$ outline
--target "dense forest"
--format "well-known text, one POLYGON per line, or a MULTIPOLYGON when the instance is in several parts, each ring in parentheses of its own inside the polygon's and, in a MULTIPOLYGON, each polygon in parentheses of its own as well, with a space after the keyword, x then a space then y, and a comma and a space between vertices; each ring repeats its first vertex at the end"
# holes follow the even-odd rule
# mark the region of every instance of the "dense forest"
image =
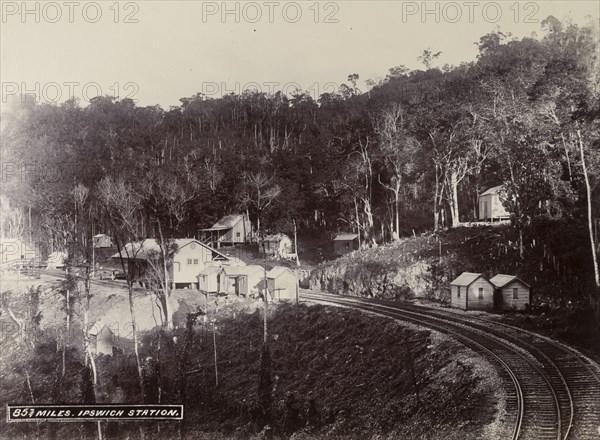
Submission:
POLYGON ((595 190, 600 172, 600 142, 598 32, 596 25, 580 26, 550 17, 544 20, 540 36, 516 39, 497 31, 480 38, 477 61, 456 66, 434 67, 439 55, 428 49, 420 57, 425 69, 411 71, 400 64, 379 82, 369 81, 370 91, 361 93, 357 85, 359 74, 350 74, 337 93, 325 93, 316 101, 306 92, 291 96, 253 92, 210 98, 201 94, 181 99, 181 105, 166 110, 157 106, 139 107, 131 100, 99 96, 83 107, 73 100, 58 104, 14 102, 2 117, 2 237, 18 237, 40 244, 46 253, 89 242, 92 232, 121 233, 124 242, 139 237, 170 237, 195 236, 199 228, 208 227, 224 213, 248 212, 258 232, 291 232, 295 222, 301 235, 328 235, 342 231, 360 232, 362 246, 372 246, 410 234, 452 227, 477 218, 477 195, 491 186, 504 185, 504 197, 515 229, 521 234, 538 216, 561 220, 570 227, 585 230, 596 286, 598 278, 594 238, 599 197, 595 190))

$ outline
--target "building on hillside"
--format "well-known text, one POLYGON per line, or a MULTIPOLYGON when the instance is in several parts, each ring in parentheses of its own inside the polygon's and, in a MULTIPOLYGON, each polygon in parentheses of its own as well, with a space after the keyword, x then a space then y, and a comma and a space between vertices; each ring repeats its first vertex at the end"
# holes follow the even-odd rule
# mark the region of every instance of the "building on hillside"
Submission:
POLYGON ((532 287, 516 276, 512 275, 498 274, 489 281, 495 286, 494 304, 496 308, 504 310, 525 310, 531 303, 531 288, 532 287))
POLYGON ((112 247, 112 241, 110 236, 106 234, 98 234, 93 237, 93 247, 96 248, 108 248, 112 247))
POLYGON ((506 219, 510 217, 510 215, 506 209, 501 199, 502 185, 499 185, 488 189, 479 196, 479 220, 492 221, 506 219))
POLYGON ((282 233, 278 233, 276 234, 266 235, 262 241, 262 245, 259 251, 265 253, 268 258, 281 258, 286 259, 295 257, 295 253, 292 252, 292 241, 288 236, 282 233))
POLYGON ((218 293, 224 291, 225 287, 223 280, 223 268, 220 266, 206 266, 198 275, 198 282, 199 290, 206 293, 218 293))
POLYGON ((246 266, 224 266, 221 278, 221 288, 223 292, 245 296, 258 294, 258 285, 261 279, 263 279, 265 274, 265 270, 262 266, 256 265, 250 265, 246 266))
MULTIPOLYGON (((198 275, 205 267, 217 265, 228 262, 228 257, 196 239, 187 238, 183 239, 174 239, 176 250, 170 252, 170 262, 168 266, 168 275, 172 288, 198 288, 198 275)), ((156 239, 146 239, 141 242, 129 243, 121 250, 121 254, 127 261, 127 269, 134 279, 143 285, 154 284, 162 284, 163 273, 162 269, 160 248, 156 239)), ((112 255, 112 259, 119 259, 121 255, 117 254, 112 255)))
POLYGON ((464 310, 490 310, 494 308, 494 286, 479 273, 464 272, 451 283, 451 307, 458 308, 464 310))
POLYGON ((334 254, 339 256, 353 251, 359 248, 358 238, 359 238, 358 234, 339 234, 333 239, 334 245, 334 254))
POLYGON ((218 248, 222 245, 231 245, 249 243, 252 237, 252 226, 250 221, 245 214, 237 214, 233 215, 227 215, 223 217, 211 227, 200 230, 200 237, 202 237, 202 241, 210 242, 212 246, 218 248))
POLYGON ((119 338, 115 335, 113 330, 108 324, 101 320, 99 320, 90 327, 88 331, 90 339, 90 348, 93 354, 100 355, 109 355, 124 354, 125 349, 120 342, 119 338))
POLYGON ((267 287, 273 299, 281 301, 282 300, 291 300, 295 301, 297 297, 298 279, 294 271, 286 267, 280 266, 276 266, 267 273, 267 287))

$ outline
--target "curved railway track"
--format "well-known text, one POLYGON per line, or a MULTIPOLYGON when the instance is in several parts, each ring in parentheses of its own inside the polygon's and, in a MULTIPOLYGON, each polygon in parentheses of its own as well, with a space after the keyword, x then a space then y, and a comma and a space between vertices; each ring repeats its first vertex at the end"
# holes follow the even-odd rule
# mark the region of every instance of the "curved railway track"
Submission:
POLYGON ((512 439, 542 439, 563 440, 600 439, 600 367, 576 351, 542 336, 508 325, 474 317, 460 316, 455 313, 404 303, 370 300, 360 298, 318 293, 301 290, 301 297, 310 300, 346 306, 418 324, 448 334, 487 357, 497 367, 507 391, 507 422, 512 424, 512 439))

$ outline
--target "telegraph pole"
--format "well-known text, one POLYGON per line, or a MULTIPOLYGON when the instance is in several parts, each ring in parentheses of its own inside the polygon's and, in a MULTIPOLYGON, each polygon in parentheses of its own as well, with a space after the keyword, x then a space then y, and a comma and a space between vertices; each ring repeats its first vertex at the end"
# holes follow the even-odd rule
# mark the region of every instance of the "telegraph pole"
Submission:
POLYGON ((261 238, 262 242, 263 254, 264 262, 263 267, 264 297, 265 307, 264 314, 264 318, 263 341, 266 345, 267 341, 267 324, 268 302, 268 290, 267 283, 266 260, 266 256, 264 238, 264 232, 261 231, 261 238))

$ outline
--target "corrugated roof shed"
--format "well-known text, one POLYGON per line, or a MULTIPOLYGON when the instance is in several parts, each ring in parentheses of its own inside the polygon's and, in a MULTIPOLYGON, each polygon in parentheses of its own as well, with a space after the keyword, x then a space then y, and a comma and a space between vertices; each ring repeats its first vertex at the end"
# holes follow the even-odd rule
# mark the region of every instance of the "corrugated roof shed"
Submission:
POLYGON ((498 288, 501 288, 516 280, 520 281, 523 284, 528 287, 530 287, 530 286, 518 277, 514 275, 499 274, 490 279, 491 283, 498 288))
POLYGON ((481 273, 477 273, 463 272, 461 275, 451 282, 451 285, 468 286, 472 283, 477 279, 483 275, 481 273))
POLYGON ((338 234, 334 239, 334 241, 351 241, 358 238, 358 234, 338 234))

